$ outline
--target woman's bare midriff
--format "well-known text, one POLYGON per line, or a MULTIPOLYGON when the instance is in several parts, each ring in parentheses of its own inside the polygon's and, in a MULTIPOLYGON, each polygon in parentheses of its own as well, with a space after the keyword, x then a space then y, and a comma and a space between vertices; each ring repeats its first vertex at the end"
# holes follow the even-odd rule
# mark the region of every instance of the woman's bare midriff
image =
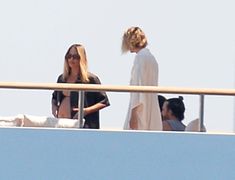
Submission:
POLYGON ((59 107, 58 114, 58 118, 71 118, 71 109, 70 100, 70 96, 65 96, 61 103, 59 107))

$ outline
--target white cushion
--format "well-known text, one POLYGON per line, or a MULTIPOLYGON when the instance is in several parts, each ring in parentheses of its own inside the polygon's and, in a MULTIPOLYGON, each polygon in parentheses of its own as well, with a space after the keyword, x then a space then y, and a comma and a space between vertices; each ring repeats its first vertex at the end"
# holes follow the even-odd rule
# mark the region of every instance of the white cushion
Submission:
POLYGON ((26 127, 48 127, 65 128, 79 128, 79 121, 75 119, 57 118, 44 116, 40 116, 24 115, 24 122, 23 126, 26 127))
MULTIPOLYGON (((194 120, 193 120, 190 122, 189 123, 186 127, 185 130, 186 131, 200 132, 200 122, 198 118, 194 120)), ((203 124, 203 128, 202 131, 205 132, 206 130, 205 126, 203 124)))

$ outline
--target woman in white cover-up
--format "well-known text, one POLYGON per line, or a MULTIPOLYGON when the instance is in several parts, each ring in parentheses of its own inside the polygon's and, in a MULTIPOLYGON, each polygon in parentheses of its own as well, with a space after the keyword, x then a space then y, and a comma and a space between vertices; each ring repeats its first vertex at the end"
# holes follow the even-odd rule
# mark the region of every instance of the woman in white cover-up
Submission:
MULTIPOLYGON (((141 86, 158 86, 158 65, 156 59, 146 47, 147 45, 147 40, 145 35, 143 31, 138 27, 131 27, 125 32, 123 36, 122 47, 122 51, 126 52, 130 51, 132 53, 136 53, 134 63, 132 68, 131 75, 130 85, 141 86)), ((157 93, 130 93, 130 99, 128 111, 126 119, 124 126, 124 129, 147 130, 162 130, 162 123, 161 114, 157 97, 157 93)))

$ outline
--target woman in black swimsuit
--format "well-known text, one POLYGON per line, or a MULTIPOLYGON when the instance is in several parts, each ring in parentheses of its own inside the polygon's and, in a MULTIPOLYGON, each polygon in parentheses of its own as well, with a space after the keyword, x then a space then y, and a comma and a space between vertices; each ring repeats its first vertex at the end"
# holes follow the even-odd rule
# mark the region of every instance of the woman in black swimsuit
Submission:
MULTIPOLYGON (((58 78, 57 83, 71 83, 94 84, 101 84, 99 78, 95 75, 89 72, 88 73, 87 59, 85 49, 82 45, 78 44, 73 44, 68 50, 65 56, 64 65, 64 72, 58 78)), ((65 91, 54 91, 52 95, 52 113, 55 117, 62 118, 69 118, 74 119, 77 117, 78 107, 78 92, 73 91, 69 91, 63 90, 65 91)), ((99 110, 105 107, 109 106, 109 101, 107 96, 105 92, 85 92, 84 109, 84 117, 85 121, 84 126, 86 128, 93 128, 98 129, 100 128, 99 119, 99 110)))

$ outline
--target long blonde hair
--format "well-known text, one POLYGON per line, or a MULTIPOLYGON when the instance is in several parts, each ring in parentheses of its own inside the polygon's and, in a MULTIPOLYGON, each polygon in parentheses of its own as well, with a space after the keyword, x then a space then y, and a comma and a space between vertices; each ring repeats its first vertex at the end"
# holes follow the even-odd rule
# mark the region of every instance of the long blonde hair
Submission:
POLYGON ((146 47, 148 43, 147 44, 147 39, 143 31, 138 27, 131 27, 126 31, 124 32, 122 40, 122 52, 124 53, 130 50, 131 49, 142 48, 146 47))
POLYGON ((80 44, 73 44, 72 47, 71 45, 65 55, 64 66, 63 79, 66 81, 68 78, 71 72, 71 68, 69 67, 67 58, 66 58, 72 48, 74 48, 76 49, 78 54, 80 58, 79 61, 79 65, 80 69, 79 74, 81 81, 85 83, 90 81, 89 80, 88 65, 86 54, 85 48, 80 44))

